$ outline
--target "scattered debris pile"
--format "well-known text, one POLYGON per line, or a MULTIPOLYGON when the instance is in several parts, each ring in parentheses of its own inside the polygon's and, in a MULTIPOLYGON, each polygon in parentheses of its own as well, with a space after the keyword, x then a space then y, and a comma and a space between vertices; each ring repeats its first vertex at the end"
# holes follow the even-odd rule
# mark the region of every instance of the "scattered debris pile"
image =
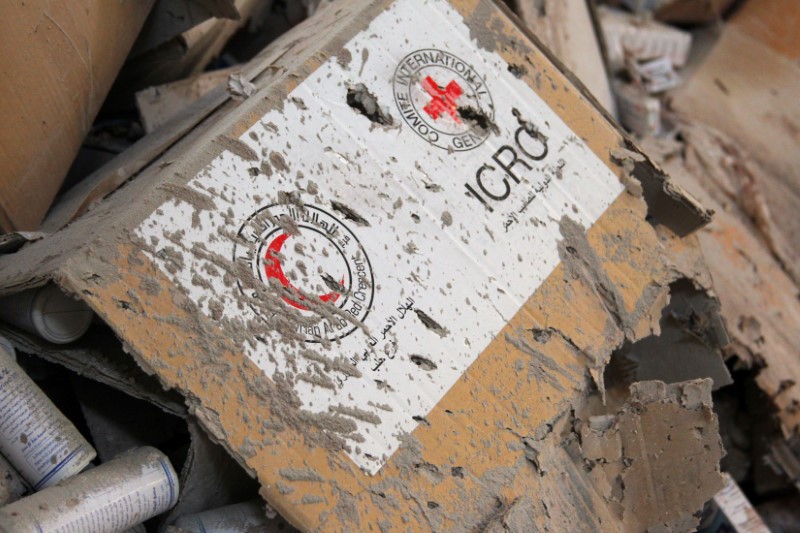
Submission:
POLYGON ((30 52, 5 44, 0 62, 12 75, 1 108, 4 154, 0 198, 0 531, 436 531, 794 531, 798 520, 800 335, 797 149, 797 6, 789 0, 468 0, 151 0, 73 11, 63 2, 25 2, 0 8, 10 35, 30 52))

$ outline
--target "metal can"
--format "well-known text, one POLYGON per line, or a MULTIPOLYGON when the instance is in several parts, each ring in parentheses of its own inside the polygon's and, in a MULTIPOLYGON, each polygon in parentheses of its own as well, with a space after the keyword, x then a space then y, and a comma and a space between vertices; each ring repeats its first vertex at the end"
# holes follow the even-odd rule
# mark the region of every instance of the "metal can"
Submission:
POLYGON ((20 475, 4 457, 0 454, 0 505, 5 505, 19 499, 29 490, 26 484, 20 475))
POLYGON ((45 286, 28 290, 0 299, 0 319, 10 323, 21 329, 37 335, 50 342, 57 344, 65 344, 77 340, 88 330, 93 318, 93 313, 86 303, 72 298, 66 294, 56 285, 50 284, 45 286))
POLYGON ((35 491, 55 484, 81 471, 96 457, 96 452, 78 430, 57 408, 4 348, 0 347, 0 451, 35 491))
POLYGON ((61 533, 120 533, 166 511, 176 504, 179 491, 178 478, 168 458, 160 451, 151 447, 143 447, 125 453, 104 464, 73 477, 59 484, 0 508, 0 531, 18 533, 53 531, 61 533))

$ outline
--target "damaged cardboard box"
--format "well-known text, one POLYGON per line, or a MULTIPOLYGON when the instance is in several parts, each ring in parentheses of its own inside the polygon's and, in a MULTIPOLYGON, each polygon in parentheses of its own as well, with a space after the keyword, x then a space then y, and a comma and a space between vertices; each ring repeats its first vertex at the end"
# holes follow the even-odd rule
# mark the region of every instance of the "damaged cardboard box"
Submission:
POLYGON ((583 82, 602 106, 613 115, 616 108, 603 56, 593 5, 583 0, 518 0, 514 3, 517 12, 531 32, 583 82))
POLYGON ((800 182, 797 171, 800 161, 797 145, 800 138, 800 106, 796 97, 800 89, 800 39, 795 29, 800 13, 800 4, 789 0, 749 0, 726 24, 718 41, 688 82, 671 96, 674 109, 692 121, 705 124, 721 132, 735 142, 725 147, 731 160, 753 163, 730 168, 730 174, 746 189, 743 200, 759 204, 744 207, 751 212, 768 239, 770 246, 796 283, 800 283, 800 217, 795 216, 800 206, 800 182), (764 216, 765 206, 772 215, 764 216), (759 165, 764 171, 753 172, 759 165))
MULTIPOLYGON (((721 311, 733 341, 726 353, 741 366, 753 369, 756 381, 773 408, 784 438, 793 439, 800 426, 800 394, 797 388, 800 372, 796 361, 800 327, 797 211, 799 207, 796 140, 800 116, 796 102, 800 43, 792 26, 799 15, 797 3, 774 0, 750 0, 735 12, 688 82, 671 95, 671 107, 677 111, 676 121, 681 140, 668 150, 648 149, 651 154, 660 151, 666 169, 681 183, 719 213, 714 222, 699 234, 722 305, 721 311)), ((796 479, 786 460, 779 463, 789 479, 796 479)))
POLYGON ((623 69, 628 59, 645 60, 667 56, 675 69, 684 66, 687 60, 691 44, 691 34, 645 17, 634 15, 623 11, 602 6, 598 11, 607 49, 608 61, 613 72, 623 69))
MULTIPOLYGON (((52 282, 89 304, 143 369, 183 395, 202 426, 260 481, 262 495, 290 523, 305 530, 401 529, 456 530, 550 527, 573 530, 688 530, 695 526, 704 503, 723 486, 718 464, 722 451, 710 399, 711 380, 637 383, 616 402, 603 403, 605 366, 619 346, 657 334, 671 287, 682 275, 669 261, 663 236, 680 241, 709 221, 709 213, 668 180, 567 77, 547 51, 502 8, 489 0, 341 0, 283 37, 241 72, 255 90, 249 98, 213 91, 193 104, 200 117, 160 136, 161 153, 134 147, 125 161, 140 157, 135 177, 96 206, 83 203, 85 213, 61 230, 0 259, 1 295, 52 282)), ((124 174, 116 169, 92 177, 89 189, 124 174)), ((30 337, 17 330, 11 340, 30 337)))

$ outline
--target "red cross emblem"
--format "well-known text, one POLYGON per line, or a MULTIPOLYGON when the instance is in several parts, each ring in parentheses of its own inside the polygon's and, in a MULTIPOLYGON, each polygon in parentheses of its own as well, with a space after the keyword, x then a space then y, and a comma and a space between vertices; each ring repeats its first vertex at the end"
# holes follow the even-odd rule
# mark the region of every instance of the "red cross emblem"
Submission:
POLYGON ((444 89, 443 89, 428 75, 421 83, 422 87, 432 98, 430 102, 423 108, 434 120, 438 120, 439 116, 444 112, 448 113, 456 122, 461 122, 458 115, 456 102, 463 92, 463 90, 455 80, 450 81, 444 89))

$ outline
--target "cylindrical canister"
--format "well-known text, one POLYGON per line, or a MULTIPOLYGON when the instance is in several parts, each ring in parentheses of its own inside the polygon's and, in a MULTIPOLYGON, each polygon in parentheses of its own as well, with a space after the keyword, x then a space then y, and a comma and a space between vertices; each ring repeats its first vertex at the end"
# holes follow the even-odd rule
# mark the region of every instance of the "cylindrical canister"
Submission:
POLYGON ((50 342, 58 344, 65 344, 79 339, 88 329, 92 321, 93 313, 86 303, 72 298, 66 294, 56 285, 50 284, 45 286, 28 290, 0 299, 0 320, 6 321, 24 330, 37 335, 50 342))
POLYGON ((0 348, 0 451, 35 491, 55 484, 81 471, 95 458, 96 452, 70 421, 64 416, 5 349, 0 348))
POLYGON ((0 533, 32 533, 54 531, 61 533, 120 533, 168 510, 177 502, 179 487, 177 476, 168 458, 160 451, 151 447, 143 447, 125 453, 106 463, 71 478, 59 484, 0 508, 0 533))
POLYGON ((259 499, 240 503, 181 517, 174 523, 175 527, 184 532, 191 533, 203 533, 212 531, 216 533, 247 533, 255 530, 260 526, 266 526, 269 522, 265 504, 259 499))
POLYGON ((4 457, 0 454, 0 506, 8 504, 21 498, 29 490, 21 476, 4 457))
POLYGON ((4 350, 16 361, 16 353, 15 349, 13 345, 9 340, 2 336, 0 336, 0 351, 4 350))

